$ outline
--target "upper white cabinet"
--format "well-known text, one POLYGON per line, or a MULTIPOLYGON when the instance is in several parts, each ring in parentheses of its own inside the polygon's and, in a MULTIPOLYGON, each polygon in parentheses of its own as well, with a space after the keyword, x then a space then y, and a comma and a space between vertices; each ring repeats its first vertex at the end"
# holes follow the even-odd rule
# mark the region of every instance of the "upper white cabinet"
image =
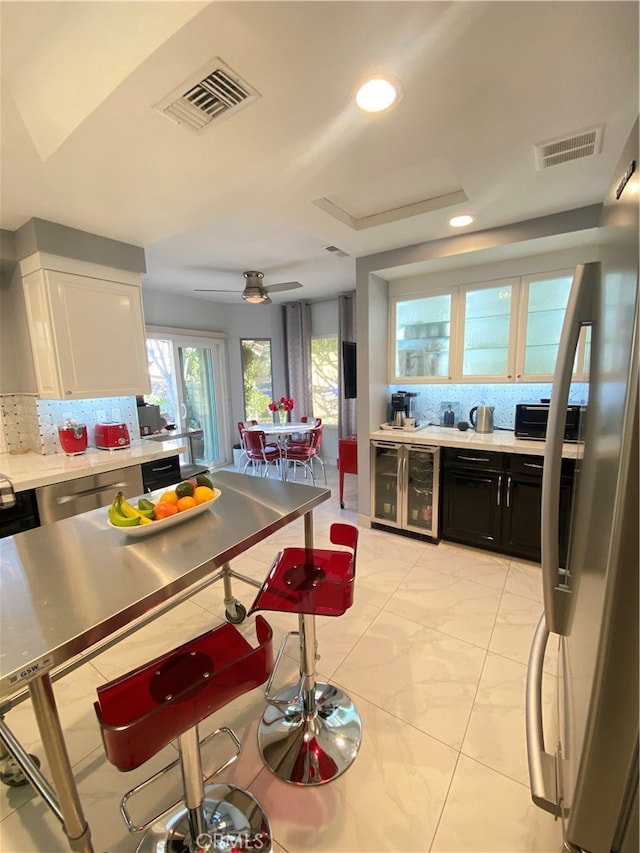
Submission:
MULTIPOLYGON (((511 382, 552 381, 563 321, 573 277, 573 269, 558 272, 509 278, 433 291, 391 297, 389 373, 389 383, 417 384, 432 383, 511 382)), ((586 329, 581 336, 574 371, 574 380, 585 380, 588 360, 589 340, 586 329)))
POLYGON ((458 375, 459 381, 512 381, 515 371, 515 362, 518 297, 518 279, 505 279, 481 286, 466 286, 459 289, 460 315, 461 366, 458 375))
POLYGON ((427 377, 434 381, 443 381, 451 378, 450 353, 451 328, 453 324, 452 309, 452 292, 430 294, 421 298, 400 299, 393 301, 392 320, 395 342, 390 351, 390 374, 399 379, 418 378, 422 381, 427 377))
MULTIPOLYGON (((521 281, 523 309, 520 313, 518 334, 517 381, 552 381, 555 368, 562 326, 573 278, 573 270, 549 274, 523 277, 521 281)), ((581 332, 574 365, 573 378, 578 381, 584 381, 587 377, 590 330, 585 327, 581 332)))
POLYGON ((39 396, 49 399, 72 399, 136 395, 150 393, 141 292, 140 284, 125 280, 132 275, 108 269, 113 280, 65 271, 40 268, 28 272, 28 263, 23 269, 23 289, 39 396))

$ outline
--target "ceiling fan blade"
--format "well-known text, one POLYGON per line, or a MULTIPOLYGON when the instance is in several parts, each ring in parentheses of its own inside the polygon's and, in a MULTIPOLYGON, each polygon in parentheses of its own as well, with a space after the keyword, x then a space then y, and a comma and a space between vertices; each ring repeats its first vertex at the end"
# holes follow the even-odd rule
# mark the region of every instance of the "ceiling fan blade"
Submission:
POLYGON ((285 282, 277 284, 264 287, 264 290, 268 292, 279 292, 291 290, 299 288, 303 286, 300 282, 296 281, 289 282, 285 282))
POLYGON ((213 289, 195 288, 193 292, 219 292, 232 293, 236 293, 240 295, 242 291, 237 290, 219 289, 213 289))

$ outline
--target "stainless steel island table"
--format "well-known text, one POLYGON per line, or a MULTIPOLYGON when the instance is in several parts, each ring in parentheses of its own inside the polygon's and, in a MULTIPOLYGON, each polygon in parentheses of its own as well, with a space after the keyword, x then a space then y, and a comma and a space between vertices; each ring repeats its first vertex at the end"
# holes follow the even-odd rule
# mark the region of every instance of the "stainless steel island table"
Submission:
POLYGON ((232 559, 297 518, 304 517, 305 548, 313 548, 312 510, 331 496, 329 489, 248 476, 224 471, 212 476, 222 495, 203 512, 164 531, 159 529, 144 537, 129 537, 124 529, 109 528, 104 508, 0 540, 0 700, 7 700, 26 687, 32 702, 41 738, 50 765, 53 787, 47 782, 3 723, 0 736, 60 820, 72 850, 93 853, 90 831, 82 810, 54 697, 52 671, 74 658, 98 650, 124 630, 135 630, 150 613, 154 618, 210 581, 225 580, 225 604, 229 575, 248 580, 228 569, 232 559))

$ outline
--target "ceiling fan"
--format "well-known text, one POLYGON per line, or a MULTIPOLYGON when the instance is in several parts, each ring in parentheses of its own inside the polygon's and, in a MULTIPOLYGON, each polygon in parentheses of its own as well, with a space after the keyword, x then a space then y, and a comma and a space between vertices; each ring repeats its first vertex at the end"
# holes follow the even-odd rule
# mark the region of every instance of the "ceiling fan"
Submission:
MULTIPOLYGON (((270 304, 271 300, 269 294, 273 292, 281 292, 301 288, 302 284, 297 281, 285 282, 269 286, 264 286, 262 282, 264 274, 258 271, 246 271, 243 274, 246 281, 245 288, 241 295, 244 300, 252 304, 270 304)), ((214 289, 208 289, 196 288, 193 292, 237 292, 237 291, 214 289)))

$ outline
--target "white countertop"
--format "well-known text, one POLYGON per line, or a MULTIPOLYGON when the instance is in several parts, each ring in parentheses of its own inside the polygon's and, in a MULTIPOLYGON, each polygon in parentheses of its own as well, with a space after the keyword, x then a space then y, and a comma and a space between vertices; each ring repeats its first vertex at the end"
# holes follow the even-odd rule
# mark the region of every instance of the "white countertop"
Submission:
MULTIPOLYGON (((495 430, 491 433, 480 434, 471 429, 462 432, 455 427, 424 426, 414 430, 388 430, 378 429, 370 433, 370 439, 378 439, 408 443, 454 447, 471 447, 484 450, 544 456, 545 442, 515 438, 514 432, 505 430, 495 430)), ((579 458, 579 445, 565 442, 562 455, 566 458, 579 458)))
POLYGON ((0 453, 0 471, 11 480, 15 492, 70 480, 88 475, 106 472, 158 459, 170 457, 185 451, 185 445, 179 440, 158 442, 154 441, 134 440, 129 448, 114 450, 101 450, 89 447, 83 455, 69 456, 63 453, 45 455, 33 453, 15 455, 8 453, 0 453))

